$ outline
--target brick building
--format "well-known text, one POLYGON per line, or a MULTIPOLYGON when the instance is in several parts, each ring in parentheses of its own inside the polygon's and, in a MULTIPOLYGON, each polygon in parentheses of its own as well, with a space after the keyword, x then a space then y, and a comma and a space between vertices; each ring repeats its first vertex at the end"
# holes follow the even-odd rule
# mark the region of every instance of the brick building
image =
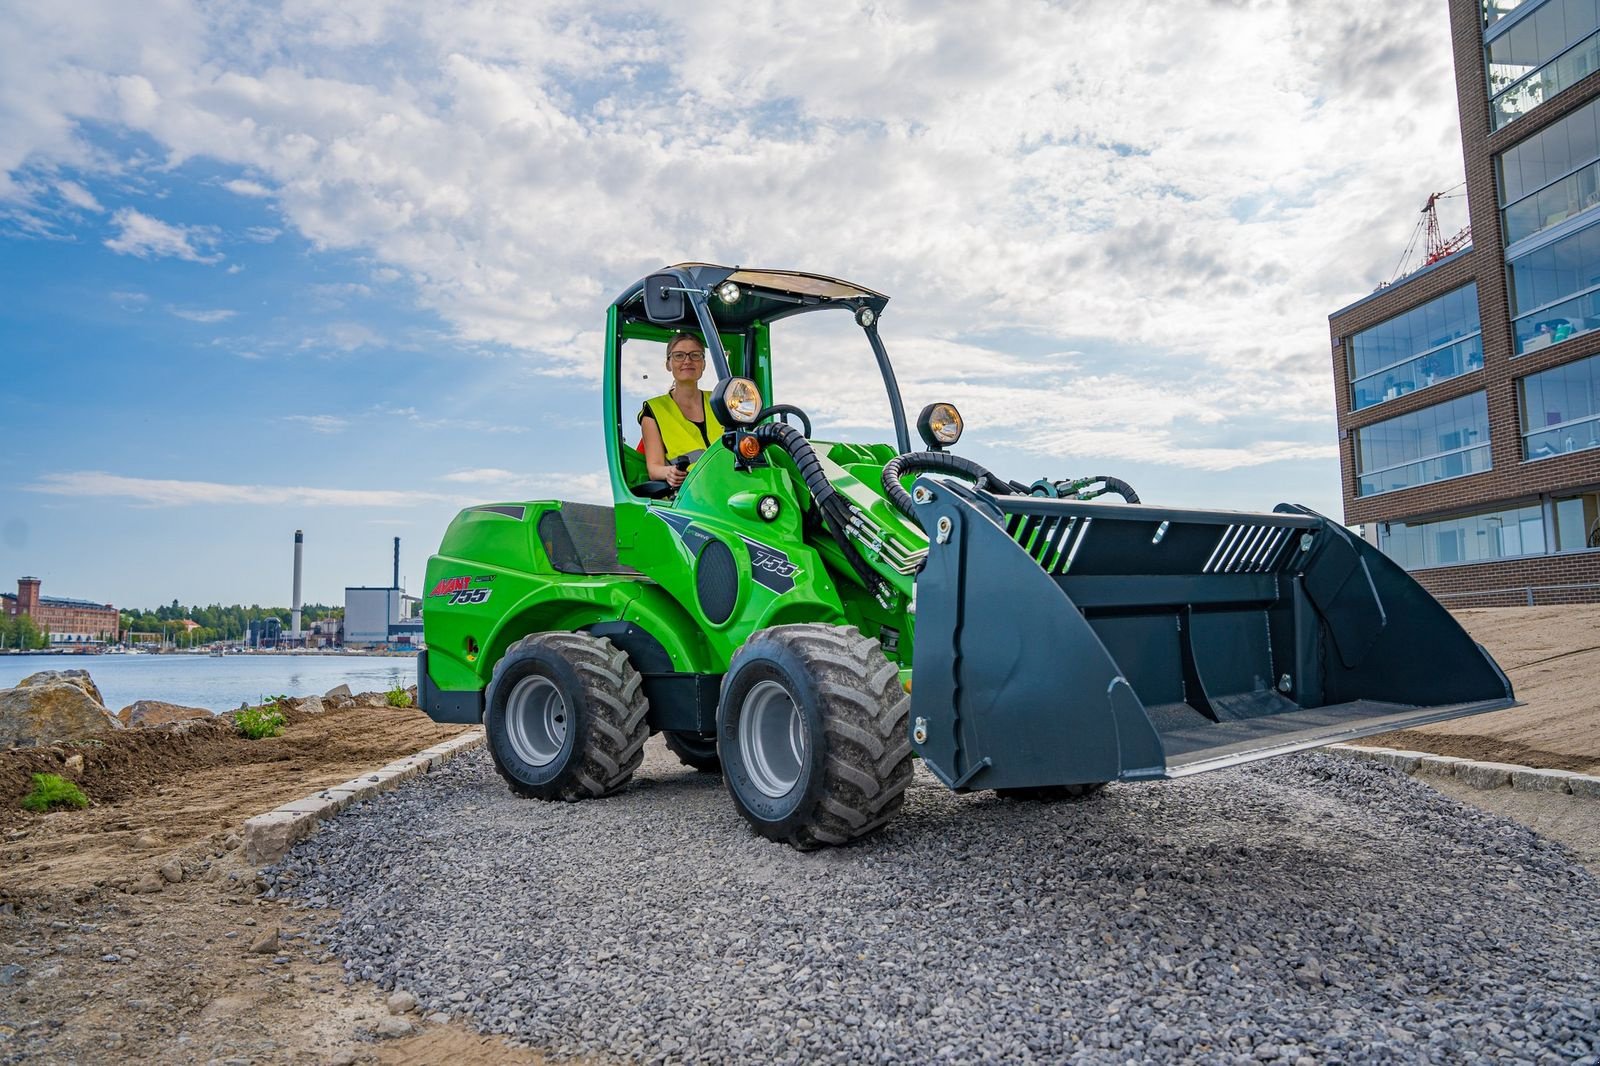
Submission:
POLYGON ((1472 245, 1330 315, 1345 518, 1450 607, 1600 601, 1600 0, 1448 0, 1472 245))
POLYGON ((41 596, 41 579, 34 577, 18 578, 17 594, 0 593, 0 610, 8 616, 28 615, 39 629, 45 632, 53 644, 87 644, 116 639, 119 631, 119 615, 114 606, 91 601, 41 596))

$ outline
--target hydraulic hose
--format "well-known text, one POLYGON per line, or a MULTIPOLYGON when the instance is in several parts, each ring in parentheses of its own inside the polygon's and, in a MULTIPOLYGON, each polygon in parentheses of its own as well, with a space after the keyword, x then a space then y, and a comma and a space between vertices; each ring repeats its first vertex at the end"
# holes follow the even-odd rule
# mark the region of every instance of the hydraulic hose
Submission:
POLYGON ((1119 493, 1128 503, 1136 504, 1141 502, 1138 495, 1128 483, 1116 477, 1095 475, 1071 480, 1053 481, 1041 478, 1030 487, 1017 486, 1020 490, 1035 496, 1050 498, 1068 498, 1080 500, 1091 500, 1110 492, 1119 493))
POLYGON ((849 500, 840 494, 824 474, 821 461, 810 442, 798 429, 784 422, 770 422, 755 427, 750 434, 764 444, 776 444, 789 454, 810 494, 827 522, 830 533, 846 558, 867 589, 880 599, 892 591, 885 581, 867 564, 846 532, 856 521, 865 521, 849 500))
POLYGON ((900 478, 910 473, 931 472, 954 473, 972 480, 977 488, 995 495, 1012 495, 1015 490, 1011 484, 1001 479, 976 462, 950 453, 925 451, 899 455, 884 466, 881 483, 888 499, 905 515, 920 524, 911 495, 900 483, 900 478))

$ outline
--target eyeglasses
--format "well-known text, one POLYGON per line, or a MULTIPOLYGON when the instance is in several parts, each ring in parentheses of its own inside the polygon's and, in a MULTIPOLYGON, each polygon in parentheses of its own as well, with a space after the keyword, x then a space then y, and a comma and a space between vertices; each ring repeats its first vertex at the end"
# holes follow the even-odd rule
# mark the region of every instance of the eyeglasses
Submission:
POLYGON ((668 357, 669 362, 684 364, 691 363, 704 362, 705 358, 705 354, 702 350, 697 352, 678 352, 670 354, 668 357))

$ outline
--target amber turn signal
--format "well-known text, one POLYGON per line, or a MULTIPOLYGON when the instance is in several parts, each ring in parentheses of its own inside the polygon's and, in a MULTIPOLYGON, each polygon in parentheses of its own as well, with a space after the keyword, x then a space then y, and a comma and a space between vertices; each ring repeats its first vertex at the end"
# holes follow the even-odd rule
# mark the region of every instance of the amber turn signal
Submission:
POLYGON ((738 452, 741 457, 748 460, 757 458, 762 453, 762 444, 758 439, 752 436, 744 436, 739 441, 737 447, 738 452))

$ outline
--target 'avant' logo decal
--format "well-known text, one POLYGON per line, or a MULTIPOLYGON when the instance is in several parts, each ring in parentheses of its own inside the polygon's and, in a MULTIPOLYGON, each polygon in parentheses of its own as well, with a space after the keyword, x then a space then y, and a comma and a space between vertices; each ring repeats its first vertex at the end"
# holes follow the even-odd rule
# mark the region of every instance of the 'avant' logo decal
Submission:
POLYGON ((449 603, 468 602, 485 602, 488 598, 488 590, 484 589, 473 590, 483 592, 484 596, 474 599, 463 599, 461 594, 471 589, 474 584, 486 585, 494 581, 494 575, 480 575, 478 576, 458 576, 441 579, 428 593, 428 597, 450 596, 449 603))

